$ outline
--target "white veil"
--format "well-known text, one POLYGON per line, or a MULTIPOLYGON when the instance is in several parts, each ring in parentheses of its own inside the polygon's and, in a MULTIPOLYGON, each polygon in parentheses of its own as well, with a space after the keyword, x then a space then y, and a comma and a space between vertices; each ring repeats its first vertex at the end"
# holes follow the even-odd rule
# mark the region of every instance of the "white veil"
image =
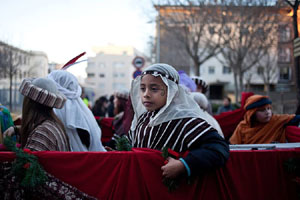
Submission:
POLYGON ((106 151, 103 146, 101 142, 101 130, 98 125, 92 113, 80 97, 82 91, 80 86, 75 76, 72 74, 64 70, 56 70, 51 72, 47 77, 54 80, 57 86, 58 90, 62 93, 67 97, 67 101, 62 109, 54 109, 55 113, 65 126, 66 131, 69 138, 72 151, 106 151), (77 133, 76 128, 79 128, 87 131, 90 135, 90 145, 88 149, 83 145, 77 133))
POLYGON ((140 94, 140 84, 143 74, 150 74, 154 76, 160 76, 163 81, 167 87, 167 102, 151 120, 150 118, 149 126, 155 126, 168 121, 177 119, 186 118, 201 118, 205 120, 205 115, 202 111, 197 104, 183 87, 184 86, 179 85, 179 75, 177 71, 170 65, 161 63, 157 63, 152 65, 148 67, 143 71, 141 76, 139 76, 134 80, 132 82, 131 92, 130 92, 132 104, 134 111, 134 118, 131 127, 131 131, 135 130, 137 123, 138 118, 145 112, 147 111, 143 105, 141 101, 140 94))

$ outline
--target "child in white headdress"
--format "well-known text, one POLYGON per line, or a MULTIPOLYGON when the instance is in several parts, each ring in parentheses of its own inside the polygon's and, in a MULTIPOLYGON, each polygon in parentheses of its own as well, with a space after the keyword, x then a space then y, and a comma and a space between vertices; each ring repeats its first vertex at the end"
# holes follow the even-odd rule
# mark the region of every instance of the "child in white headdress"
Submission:
POLYGON ((56 83, 58 90, 66 96, 67 100, 63 108, 59 110, 55 109, 54 112, 63 123, 70 141, 71 151, 106 151, 101 142, 101 130, 98 125, 92 113, 87 106, 86 106, 81 98, 82 91, 80 86, 75 76, 69 72, 62 70, 56 70, 51 72, 47 77, 51 79, 56 83))
POLYGON ((226 142, 217 132, 214 128, 203 119, 204 115, 197 104, 179 83, 179 74, 172 66, 158 63, 147 68, 133 81, 130 94, 134 111, 134 119, 128 137, 134 147, 142 147, 160 150, 167 147, 177 152, 182 152, 189 151, 188 155, 184 158, 176 159, 168 158, 168 163, 162 167, 163 175, 168 178, 173 178, 185 172, 189 176, 192 174, 198 174, 224 165, 229 155, 229 148, 226 142))

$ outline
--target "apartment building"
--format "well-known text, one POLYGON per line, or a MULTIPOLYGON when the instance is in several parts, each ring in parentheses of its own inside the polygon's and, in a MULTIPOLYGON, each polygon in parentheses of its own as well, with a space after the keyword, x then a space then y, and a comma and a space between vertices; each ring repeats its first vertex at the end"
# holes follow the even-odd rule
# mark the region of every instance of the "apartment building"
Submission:
MULTIPOLYGON (((85 86, 89 88, 93 88, 95 95, 95 99, 99 98, 99 97, 104 95, 108 96, 112 95, 115 91, 123 89, 129 90, 133 79, 133 75, 136 69, 132 63, 135 57, 139 56, 144 57, 140 52, 133 47, 129 46, 121 46, 107 45, 109 46, 96 47, 93 49, 97 56, 88 58, 88 64, 86 69, 87 77, 85 80, 85 86)), ((146 62, 144 66, 148 65, 146 62)))

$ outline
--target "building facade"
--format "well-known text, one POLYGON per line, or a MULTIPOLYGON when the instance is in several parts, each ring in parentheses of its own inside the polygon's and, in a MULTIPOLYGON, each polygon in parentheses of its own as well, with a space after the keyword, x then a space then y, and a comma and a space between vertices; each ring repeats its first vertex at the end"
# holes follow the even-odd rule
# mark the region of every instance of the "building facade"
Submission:
POLYGON ((0 103, 8 107, 12 107, 10 109, 15 112, 21 112, 23 97, 18 91, 19 87, 21 83, 24 78, 32 78, 43 77, 47 76, 48 72, 48 59, 47 55, 43 52, 37 51, 27 51, 17 48, 5 43, 0 42, 0 56, 2 56, 1 68, 0 77, 0 103), (12 102, 10 103, 10 98, 12 102))
MULTIPOLYGON (((85 87, 89 88, 93 88, 95 95, 95 100, 101 96, 108 96, 112 95, 115 91, 124 89, 129 90, 131 86, 131 82, 133 79, 133 75, 136 70, 132 63, 134 58, 138 56, 145 57, 134 48, 129 46, 120 46, 108 45, 110 46, 96 47, 94 49, 96 56, 94 57, 88 57, 88 64, 86 69, 87 77, 85 80, 85 87)), ((147 62, 143 65, 146 66, 147 62)))
MULTIPOLYGON (((178 35, 171 34, 177 29, 188 32, 187 37, 191 36, 190 43, 197 39, 195 32, 203 35, 200 37, 211 39, 211 41, 216 41, 229 31, 228 35, 233 32, 247 35, 250 31, 254 31, 253 26, 248 26, 249 29, 244 30, 244 26, 237 26, 234 17, 243 15, 240 10, 247 9, 253 9, 253 13, 263 8, 266 16, 272 19, 272 15, 278 17, 277 23, 272 30, 275 36, 275 42, 270 49, 270 52, 261 58, 261 62, 257 62, 253 67, 245 72, 242 80, 244 90, 251 91, 259 93, 277 91, 290 92, 294 90, 295 86, 295 82, 292 43, 293 39, 292 18, 289 14, 289 7, 235 7, 209 6, 205 8, 197 7, 196 8, 164 5, 165 6, 155 6, 158 13, 157 39, 159 43, 155 46, 160 48, 160 52, 159 59, 174 66, 178 70, 185 70, 190 76, 197 75, 192 66, 194 65, 192 57, 188 54, 192 54, 193 48, 187 49, 188 44, 186 45, 178 41, 178 35), (202 29, 208 29, 202 33, 193 31, 202 27, 200 26, 206 26, 202 29), (228 16, 228 18, 224 17, 225 21, 219 21, 215 16, 228 16), (177 22, 172 21, 172 17, 177 19, 181 17, 184 22, 177 21, 177 22), (196 17, 196 12, 201 13, 202 16, 196 17), (200 20, 206 21, 202 25, 200 20)), ((217 53, 199 65, 201 77, 209 84, 209 98, 219 100, 229 94, 235 94, 233 67, 226 63, 222 53, 217 53)), ((194 50, 200 49, 210 45, 199 38, 199 47, 195 46, 194 50)), ((256 31, 259 33, 264 27, 260 25, 262 27, 256 26, 256 31)), ((261 20, 256 20, 253 24, 259 24, 261 20)), ((241 43, 247 37, 240 37, 241 43)), ((199 51, 199 57, 202 52, 208 53, 204 51, 199 51)), ((246 46, 251 43, 245 42, 246 46)), ((249 21, 254 19, 249 18, 249 21)))

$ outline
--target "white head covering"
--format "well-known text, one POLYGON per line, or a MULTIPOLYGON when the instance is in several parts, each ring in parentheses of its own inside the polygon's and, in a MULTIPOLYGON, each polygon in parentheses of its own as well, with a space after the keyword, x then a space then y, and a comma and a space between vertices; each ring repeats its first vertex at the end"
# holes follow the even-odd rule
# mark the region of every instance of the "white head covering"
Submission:
POLYGON ((82 91, 80 86, 75 76, 68 72, 64 70, 56 70, 51 72, 47 77, 54 80, 57 86, 58 90, 66 96, 67 100, 64 107, 60 110, 54 109, 55 113, 63 123, 69 138, 72 151, 106 151, 103 146, 101 142, 101 130, 98 125, 92 113, 80 97, 82 91), (76 128, 82 129, 87 131, 90 135, 90 145, 88 149, 82 143, 78 135, 76 128))
POLYGON ((206 97, 203 93, 195 92, 191 93, 192 98, 196 101, 196 102, 203 110, 207 111, 208 105, 208 101, 206 97))
POLYGON ((206 97, 203 93, 195 92, 194 92, 190 94, 191 96, 197 103, 204 112, 205 116, 205 120, 213 127, 217 130, 220 136, 224 138, 224 136, 221 128, 219 124, 213 116, 212 116, 206 111, 208 106, 208 101, 206 97))
POLYGON ((196 103, 182 86, 178 84, 179 82, 179 75, 177 71, 171 66, 167 64, 158 63, 150 66, 145 69, 142 73, 142 75, 137 77, 132 83, 131 92, 130 90, 131 99, 134 111, 134 119, 132 123, 131 130, 135 130, 137 124, 137 120, 143 113, 147 111, 142 102, 140 96, 140 84, 142 76, 146 74, 150 74, 157 77, 159 76, 163 81, 167 87, 167 99, 166 103, 152 119, 150 119, 149 126, 155 126, 168 121, 177 119, 186 118, 201 118, 205 120, 205 116, 203 112, 196 103))

